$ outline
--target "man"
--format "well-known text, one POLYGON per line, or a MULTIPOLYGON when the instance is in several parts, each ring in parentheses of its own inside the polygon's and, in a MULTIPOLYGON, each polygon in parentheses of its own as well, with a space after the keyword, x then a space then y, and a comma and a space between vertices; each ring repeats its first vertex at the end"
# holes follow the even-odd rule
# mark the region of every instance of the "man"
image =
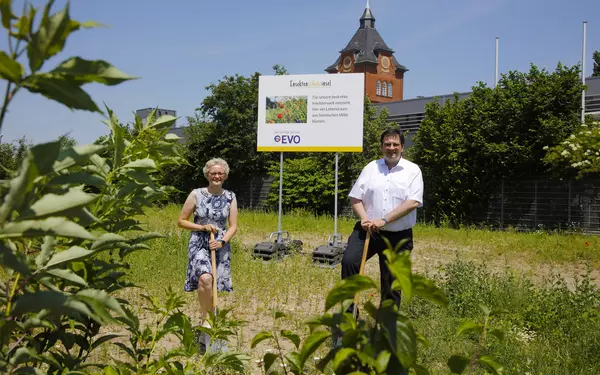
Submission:
POLYGON ((399 308, 400 302, 400 293, 392 290, 393 277, 385 263, 386 258, 382 252, 388 247, 383 237, 390 241, 393 248, 404 239, 409 240, 401 246, 400 251, 413 250, 413 227, 416 223, 416 208, 423 206, 423 183, 421 170, 418 166, 402 157, 405 139, 401 129, 386 129, 381 136, 381 149, 384 157, 371 162, 365 166, 349 194, 354 212, 360 217, 348 241, 348 245, 342 260, 342 279, 358 273, 360 266, 367 231, 371 231, 367 260, 375 254, 379 255, 382 300, 393 299, 399 308))

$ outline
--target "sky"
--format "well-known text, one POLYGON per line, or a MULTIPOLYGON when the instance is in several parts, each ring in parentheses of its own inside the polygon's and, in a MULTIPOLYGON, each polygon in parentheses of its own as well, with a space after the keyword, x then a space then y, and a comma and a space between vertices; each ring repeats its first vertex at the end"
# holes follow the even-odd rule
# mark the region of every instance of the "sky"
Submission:
MULTIPOLYGON (((253 0, 162 0, 71 0, 71 17, 79 21, 96 21, 108 27, 78 31, 69 38, 65 50, 43 67, 48 70, 71 56, 106 60, 124 72, 140 78, 115 86, 89 85, 83 86, 102 109, 105 104, 113 110, 122 122, 131 122, 136 109, 156 107, 175 110, 180 118, 177 125, 186 125, 185 116, 192 116, 208 93, 205 87, 229 75, 273 74, 272 65, 282 64, 290 74, 325 74, 324 69, 333 63, 356 31, 367 0, 253 0)), ((596 0, 402 0, 370 0, 370 7, 376 19, 376 27, 388 46, 392 48, 398 61, 409 69, 404 78, 404 99, 469 91, 479 80, 492 86, 495 72, 495 38, 499 37, 499 73, 513 70, 527 71, 532 64, 552 71, 559 62, 569 66, 579 64, 582 56, 583 21, 587 20, 586 74, 591 75, 593 50, 600 50, 600 2, 596 0)), ((70 110, 62 105, 22 90, 12 102, 2 129, 2 142, 10 142, 23 136, 35 143, 49 141, 67 133, 81 143, 90 143, 108 131, 101 114, 70 110)), ((0 50, 8 49, 3 29, 0 38, 0 50)), ((13 0, 15 10, 20 8, 23 0, 13 0)), ((64 6, 65 1, 57 0, 54 9, 64 6)), ((5 82, 0 80, 0 94, 5 90, 5 82)))

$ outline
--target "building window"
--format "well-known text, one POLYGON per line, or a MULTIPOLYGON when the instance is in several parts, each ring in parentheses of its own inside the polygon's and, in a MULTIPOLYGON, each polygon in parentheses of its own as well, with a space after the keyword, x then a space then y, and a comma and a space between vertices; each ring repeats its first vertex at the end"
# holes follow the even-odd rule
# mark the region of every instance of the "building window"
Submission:
POLYGON ((388 83, 388 90, 387 90, 388 92, 387 93, 389 97, 390 97, 394 96, 392 94, 393 90, 392 92, 392 83, 390 83, 392 82, 388 83))
POLYGON ((387 83, 385 82, 384 81, 382 87, 382 91, 381 95, 385 97, 386 95, 387 97, 387 83))
POLYGON ((378 80, 376 83, 376 95, 380 96, 381 94, 381 81, 378 80))

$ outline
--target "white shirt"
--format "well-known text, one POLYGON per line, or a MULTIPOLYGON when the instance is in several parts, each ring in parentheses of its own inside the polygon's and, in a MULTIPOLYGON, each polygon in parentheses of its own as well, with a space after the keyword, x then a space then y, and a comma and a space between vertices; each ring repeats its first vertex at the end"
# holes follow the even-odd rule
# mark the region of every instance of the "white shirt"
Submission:
MULTIPOLYGON (((349 196, 362 201, 370 221, 382 218, 393 210, 406 200, 414 200, 419 202, 418 208, 423 206, 423 182, 421 170, 416 164, 402 158, 390 171, 383 158, 371 162, 365 166, 349 194, 349 196)), ((408 215, 384 225, 381 230, 390 231, 399 231, 412 228, 416 223, 416 210, 412 210, 408 215)))

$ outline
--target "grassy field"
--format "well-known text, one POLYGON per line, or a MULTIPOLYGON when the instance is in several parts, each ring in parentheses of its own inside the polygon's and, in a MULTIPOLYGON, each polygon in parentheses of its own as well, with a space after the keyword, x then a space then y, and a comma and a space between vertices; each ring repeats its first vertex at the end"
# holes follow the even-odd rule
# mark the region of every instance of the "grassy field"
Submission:
MULTIPOLYGON (((484 303, 492 307, 508 308, 509 312, 497 324, 507 332, 507 339, 502 343, 495 343, 486 348, 504 364, 508 374, 585 374, 600 373, 600 299, 598 270, 600 263, 600 240, 596 237, 579 235, 503 233, 470 229, 457 230, 418 225, 415 230, 414 266, 417 271, 436 279, 451 301, 448 308, 440 308, 419 300, 405 308, 415 318, 418 328, 431 342, 430 349, 420 354, 421 361, 437 374, 448 374, 446 359, 457 351, 467 355, 475 343, 455 336, 456 329, 465 318, 480 318, 478 304, 484 303)), ((282 228, 304 242, 304 251, 279 262, 254 261, 250 252, 255 243, 265 240, 277 227, 277 214, 241 211, 239 230, 234 240, 232 261, 234 292, 220 296, 221 306, 233 309, 234 317, 249 322, 240 331, 234 346, 250 354, 254 360, 248 373, 262 373, 256 362, 270 347, 264 343, 251 351, 248 343, 257 332, 272 329, 271 311, 278 310, 288 313, 289 318, 280 323, 303 336, 309 333, 304 321, 322 312, 325 295, 340 278, 340 266, 330 269, 318 268, 311 263, 310 254, 315 247, 326 242, 327 236, 333 232, 333 219, 297 212, 283 217, 282 228)), ((159 296, 170 286, 181 293, 187 264, 187 247, 189 234, 175 226, 180 207, 168 206, 148 212, 143 220, 151 230, 163 233, 167 237, 153 241, 151 250, 133 254, 129 260, 131 267, 129 274, 131 281, 159 296)), ((186 313, 196 318, 195 294, 187 294, 186 313)), ((340 219, 339 231, 346 238, 350 233, 354 220, 340 219)), ((367 274, 378 280, 377 258, 372 258, 367 265, 367 274)), ((362 300, 378 299, 378 294, 361 295, 362 300)), ((132 289, 130 297, 137 301, 140 290, 132 289)))

